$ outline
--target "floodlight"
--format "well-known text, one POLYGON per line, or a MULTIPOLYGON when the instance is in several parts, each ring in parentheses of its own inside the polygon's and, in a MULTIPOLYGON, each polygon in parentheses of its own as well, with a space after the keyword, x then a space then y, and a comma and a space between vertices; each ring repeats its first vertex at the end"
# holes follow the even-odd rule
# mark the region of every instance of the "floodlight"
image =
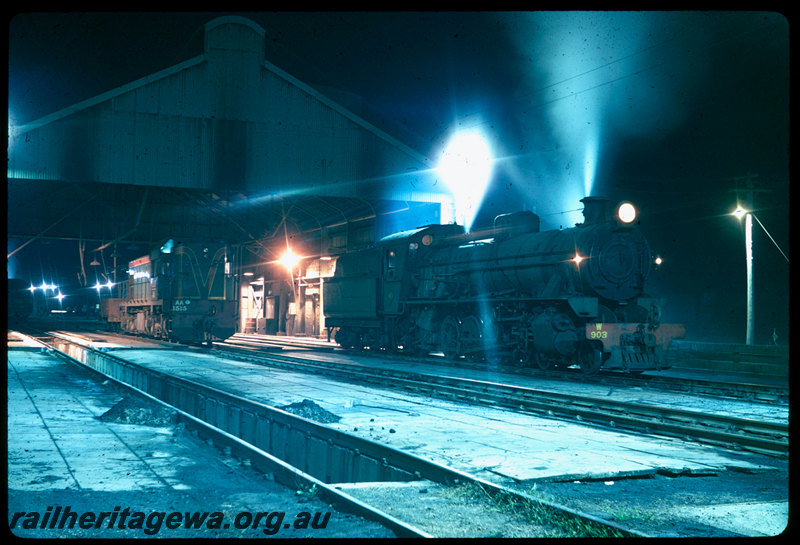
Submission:
POLYGON ((291 272, 299 262, 301 257, 297 255, 288 247, 285 252, 279 260, 279 262, 283 265, 291 272))
POLYGON ((456 133, 447 144, 437 168, 438 172, 453 195, 457 219, 463 222, 465 228, 469 229, 479 207, 491 176, 493 161, 491 150, 487 141, 479 131, 470 130, 456 133))

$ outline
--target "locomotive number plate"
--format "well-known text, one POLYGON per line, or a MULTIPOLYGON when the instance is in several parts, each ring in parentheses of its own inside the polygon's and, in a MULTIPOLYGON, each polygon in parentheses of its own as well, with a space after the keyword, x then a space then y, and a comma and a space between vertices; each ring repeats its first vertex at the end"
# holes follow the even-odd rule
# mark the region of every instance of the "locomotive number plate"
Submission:
POLYGON ((184 312, 188 310, 188 306, 179 304, 174 304, 172 307, 172 311, 175 312, 184 312))
POLYGON ((604 324, 600 323, 595 324, 587 325, 587 331, 589 338, 594 339, 604 339, 608 338, 608 331, 603 329, 604 324))

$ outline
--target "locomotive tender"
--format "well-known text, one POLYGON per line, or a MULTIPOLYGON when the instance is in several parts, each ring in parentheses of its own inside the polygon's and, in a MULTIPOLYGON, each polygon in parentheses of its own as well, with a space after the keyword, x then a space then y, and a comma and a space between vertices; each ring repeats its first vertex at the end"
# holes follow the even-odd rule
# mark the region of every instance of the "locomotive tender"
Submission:
POLYGON ((207 343, 224 340, 235 333, 238 309, 232 271, 231 253, 227 245, 175 243, 170 239, 149 254, 129 262, 125 297, 102 300, 101 317, 115 328, 124 332, 187 343, 207 343))
MULTIPOLYGON (((636 372, 663 368, 662 354, 672 339, 684 336, 683 325, 660 323, 660 301, 644 295, 645 281, 651 269, 652 257, 648 243, 631 218, 608 217, 608 199, 587 196, 584 200, 584 222, 572 228, 539 232, 539 217, 531 212, 518 212, 497 216, 492 234, 479 240, 458 225, 431 225, 387 236, 371 248, 339 256, 334 274, 324 285, 326 326, 337 329, 335 340, 344 347, 413 350, 422 353, 441 351, 447 359, 507 361, 523 366, 547 368, 577 364, 588 374, 611 367, 636 372)), ((635 213, 635 209, 627 202, 616 209, 635 213)))

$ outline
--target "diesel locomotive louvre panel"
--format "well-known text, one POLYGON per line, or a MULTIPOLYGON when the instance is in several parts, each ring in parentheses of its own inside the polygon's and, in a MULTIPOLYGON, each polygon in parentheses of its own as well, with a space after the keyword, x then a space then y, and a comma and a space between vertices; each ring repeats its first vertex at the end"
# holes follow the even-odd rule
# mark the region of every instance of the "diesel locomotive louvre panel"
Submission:
POLYGON ((585 221, 573 228, 540 232, 538 216, 528 211, 498 216, 493 232, 480 240, 457 225, 433 225, 384 237, 373 248, 339 256, 334 276, 324 283, 326 326, 337 329, 335 340, 343 346, 442 352, 448 358, 505 360, 526 366, 552 367, 578 364, 589 373, 604 367, 637 371, 662 368, 662 354, 672 339, 684 336, 681 324, 661 324, 661 301, 645 295, 646 280, 653 260, 648 242, 630 217, 627 223, 609 215, 607 199, 586 197, 583 201, 585 221))
POLYGON ((102 317, 114 326, 125 332, 190 343, 207 343, 224 340, 236 332, 237 306, 231 249, 225 244, 201 244, 175 243, 169 240, 149 254, 130 262, 125 297, 104 300, 101 309, 102 317))

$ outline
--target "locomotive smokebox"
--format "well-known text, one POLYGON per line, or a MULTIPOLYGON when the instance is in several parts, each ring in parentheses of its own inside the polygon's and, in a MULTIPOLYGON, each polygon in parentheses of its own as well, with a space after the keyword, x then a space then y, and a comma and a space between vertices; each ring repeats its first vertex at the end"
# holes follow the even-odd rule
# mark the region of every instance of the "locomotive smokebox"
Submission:
POLYGON ((598 224, 606 221, 608 204, 609 200, 603 197, 585 197, 579 201, 584 204, 583 214, 584 216, 584 225, 598 224))

